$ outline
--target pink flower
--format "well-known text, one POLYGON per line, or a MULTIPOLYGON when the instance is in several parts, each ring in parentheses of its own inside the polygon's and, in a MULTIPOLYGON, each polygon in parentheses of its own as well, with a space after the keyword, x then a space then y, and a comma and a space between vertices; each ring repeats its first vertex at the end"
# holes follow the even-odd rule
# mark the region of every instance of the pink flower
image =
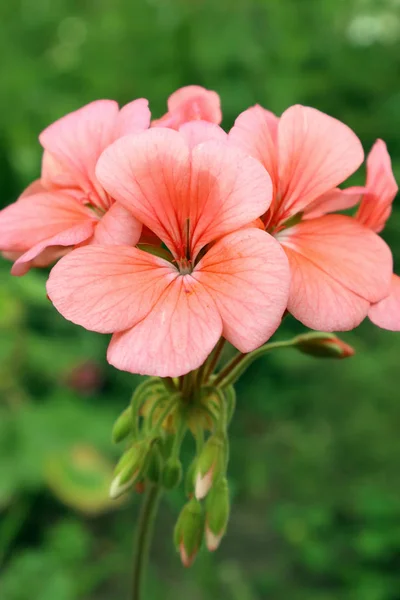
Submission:
POLYGON ((178 131, 156 128, 141 134, 122 138, 109 147, 100 158, 96 173, 105 190, 160 239, 168 249, 169 260, 127 245, 114 246, 92 245, 75 250, 62 259, 52 270, 47 288, 51 300, 64 317, 91 330, 114 334, 108 350, 108 361, 117 368, 135 373, 163 376, 178 376, 197 368, 202 364, 222 335, 242 352, 249 352, 265 342, 277 328, 286 307, 289 285, 289 271, 285 254, 272 236, 256 228, 242 228, 267 210, 271 200, 271 183, 268 175, 258 162, 226 144, 222 130, 205 123, 193 123, 178 131), (214 139, 200 143, 206 129, 214 139))
MULTIPOLYGON (((391 213, 393 201, 398 191, 398 187, 393 175, 390 157, 387 151, 385 143, 381 140, 377 140, 372 148, 367 160, 367 171, 366 192, 363 196, 356 217, 358 221, 377 233, 382 231, 391 213)), ((382 328, 400 332, 400 276, 392 274, 391 288, 389 296, 371 306, 368 315, 372 322, 382 328)))
POLYGON ((152 122, 152 126, 163 127, 178 129, 182 124, 196 120, 201 120, 217 124, 221 124, 222 116, 219 95, 215 92, 196 85, 191 85, 179 89, 170 96, 168 100, 168 112, 161 118, 152 122))
POLYGON ((15 275, 23 275, 33 264, 42 266, 50 263, 70 248, 93 240, 102 243, 111 243, 118 237, 120 243, 136 243, 141 228, 140 224, 103 189, 95 174, 95 166, 100 155, 107 146, 121 136, 141 131, 149 127, 150 115, 147 100, 138 99, 119 110, 117 102, 109 100, 96 101, 58 120, 42 132, 39 138, 44 149, 41 179, 29 186, 16 202, 0 212, 0 250, 11 258, 17 258, 12 271, 15 275))
POLYGON ((365 318, 371 304, 384 298, 389 292, 392 263, 390 250, 377 235, 351 217, 326 214, 354 206, 359 200, 361 188, 353 188, 343 191, 336 187, 359 167, 363 159, 363 152, 360 141, 346 125, 316 109, 300 106, 290 107, 280 118, 256 105, 240 115, 229 135, 230 141, 261 162, 272 177, 274 193, 272 204, 263 217, 266 229, 272 233, 282 245, 288 257, 292 276, 288 310, 306 326, 325 331, 351 330, 365 318))

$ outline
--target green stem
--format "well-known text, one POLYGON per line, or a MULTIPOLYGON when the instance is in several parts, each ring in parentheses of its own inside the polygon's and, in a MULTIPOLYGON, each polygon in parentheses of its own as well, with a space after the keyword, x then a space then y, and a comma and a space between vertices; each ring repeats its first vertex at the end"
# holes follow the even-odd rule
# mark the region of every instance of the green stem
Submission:
POLYGON ((153 530, 154 522, 161 494, 161 488, 157 485, 148 483, 149 487, 144 498, 140 513, 135 543, 133 569, 133 580, 131 600, 142 600, 143 583, 145 571, 147 566, 150 544, 153 530))
POLYGON ((206 367, 204 373, 204 380, 206 383, 212 374, 213 374, 214 370, 218 363, 223 349, 225 344, 225 339, 221 337, 216 346, 211 356, 210 361, 206 367))
POLYGON ((218 375, 216 379, 213 383, 213 385, 218 386, 222 389, 231 384, 234 384, 241 375, 249 366, 253 361, 274 349, 285 348, 293 346, 297 341, 296 337, 295 339, 266 344, 252 352, 247 354, 238 354, 226 365, 218 375))

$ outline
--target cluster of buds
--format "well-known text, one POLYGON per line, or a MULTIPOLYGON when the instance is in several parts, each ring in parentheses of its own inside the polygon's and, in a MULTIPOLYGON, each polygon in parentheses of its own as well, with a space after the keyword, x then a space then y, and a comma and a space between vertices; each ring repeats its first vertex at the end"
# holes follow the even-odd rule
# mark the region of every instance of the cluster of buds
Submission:
POLYGON ((189 567, 194 561, 204 539, 209 550, 216 551, 227 528, 229 513, 229 495, 227 479, 228 451, 227 428, 235 408, 235 392, 232 385, 222 390, 212 385, 212 378, 206 385, 189 385, 188 377, 179 379, 163 379, 154 377, 143 382, 136 390, 129 405, 118 418, 113 429, 113 439, 115 443, 126 442, 126 448, 116 467, 110 490, 111 498, 117 498, 132 489, 140 493, 148 486, 156 484, 170 491, 183 481, 183 468, 180 456, 182 442, 189 432, 196 442, 196 454, 186 472, 184 479, 185 492, 188 499, 179 516, 175 527, 174 540, 184 566, 189 567))
POLYGON ((209 551, 216 551, 227 529, 230 508, 227 475, 229 448, 227 430, 234 412, 236 399, 234 384, 253 360, 274 348, 290 348, 314 356, 340 359, 352 356, 354 350, 335 335, 328 333, 311 332, 300 335, 286 342, 274 342, 246 355, 242 355, 241 360, 234 359, 217 375, 212 375, 206 362, 203 368, 179 378, 166 378, 152 377, 140 384, 133 395, 130 405, 124 410, 115 423, 112 436, 115 443, 126 442, 126 448, 116 467, 110 490, 111 498, 117 498, 132 489, 141 494, 148 486, 156 485, 168 490, 178 487, 183 480, 187 501, 180 513, 175 527, 174 540, 184 566, 188 567, 192 565, 204 540, 209 551), (183 441, 189 432, 195 440, 196 453, 184 476, 184 470, 180 455, 183 441))

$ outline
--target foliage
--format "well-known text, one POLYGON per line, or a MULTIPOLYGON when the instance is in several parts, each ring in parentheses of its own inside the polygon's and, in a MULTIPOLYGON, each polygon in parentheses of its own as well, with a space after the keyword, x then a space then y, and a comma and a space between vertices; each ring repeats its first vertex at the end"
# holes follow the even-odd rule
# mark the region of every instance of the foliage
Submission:
MULTIPOLYGON (((141 95, 149 98, 156 117, 164 112, 167 95, 181 85, 197 82, 221 93, 226 126, 230 126, 238 112, 257 101, 278 113, 295 102, 313 105, 347 122, 360 136, 367 150, 378 135, 388 142, 398 180, 400 176, 400 106, 397 79, 400 63, 400 8, 397 0, 352 0, 345 2, 306 0, 221 0, 84 1, 70 0, 0 3, 0 37, 2 94, 0 100, 0 178, 3 206, 39 174, 40 156, 37 134, 53 119, 95 98, 115 97, 122 103, 141 95)), ((355 357, 343 362, 317 361, 284 349, 255 363, 238 386, 237 410, 232 423, 231 487, 235 490, 228 534, 216 556, 201 554, 192 570, 183 572, 176 557, 170 554, 172 530, 182 499, 173 493, 158 522, 148 598, 168 600, 187 593, 195 599, 220 596, 229 600, 396 600, 400 586, 400 541, 398 407, 398 365, 400 338, 366 323, 344 338, 358 350, 355 357)), ((117 598, 128 585, 131 540, 137 513, 137 502, 108 506, 103 479, 117 454, 109 439, 112 425, 140 379, 114 370, 105 363, 106 339, 65 322, 46 299, 44 272, 32 272, 21 280, 9 276, 9 264, 0 262, 0 597, 4 600, 117 598), (74 486, 80 486, 94 501, 80 505, 74 486)), ((395 210, 386 234, 400 267, 400 209, 395 210)), ((290 318, 284 326, 287 336, 304 330, 290 318)), ((353 181, 362 183, 362 171, 353 181)))

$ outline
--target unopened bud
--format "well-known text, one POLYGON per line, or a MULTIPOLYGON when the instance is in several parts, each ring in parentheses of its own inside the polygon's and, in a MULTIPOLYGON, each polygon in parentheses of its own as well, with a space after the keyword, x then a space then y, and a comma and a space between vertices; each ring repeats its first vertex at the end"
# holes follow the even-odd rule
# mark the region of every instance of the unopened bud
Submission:
POLYGON ((313 332, 301 335, 300 335, 295 338, 295 347, 302 352, 309 355, 321 358, 331 358, 342 359, 350 357, 355 354, 355 350, 349 345, 344 342, 334 334, 317 332, 313 332))
POLYGON ((179 516, 174 532, 174 539, 177 550, 179 551, 182 563, 185 567, 189 567, 193 564, 201 545, 203 539, 204 525, 204 516, 201 504, 193 497, 183 508, 179 516))
POLYGON ((123 411, 116 421, 113 427, 112 434, 112 440, 114 443, 118 443, 122 441, 131 433, 132 429, 132 409, 130 405, 128 408, 123 411))
POLYGON ((206 505, 206 523, 205 528, 206 544, 209 551, 215 551, 218 547, 226 531, 229 518, 230 507, 229 498, 229 492, 227 480, 224 476, 213 488, 207 498, 206 505))
POLYGON ((162 475, 163 467, 163 461, 160 450, 156 443, 152 448, 148 460, 148 465, 146 473, 148 479, 152 482, 157 484, 160 480, 162 475))
POLYGON ((215 434, 208 439, 201 452, 196 464, 195 485, 195 495, 197 499, 201 499, 205 497, 214 483, 224 474, 226 466, 226 460, 227 448, 226 439, 223 434, 215 434))
POLYGON ((167 489, 172 489, 179 485, 182 477, 182 465, 179 459, 170 457, 167 461, 164 467, 162 478, 163 486, 167 489))
POLYGON ((110 497, 114 499, 120 496, 128 490, 139 478, 145 466, 149 447, 147 442, 143 441, 136 443, 127 450, 121 458, 115 469, 115 476, 110 487, 110 497))

